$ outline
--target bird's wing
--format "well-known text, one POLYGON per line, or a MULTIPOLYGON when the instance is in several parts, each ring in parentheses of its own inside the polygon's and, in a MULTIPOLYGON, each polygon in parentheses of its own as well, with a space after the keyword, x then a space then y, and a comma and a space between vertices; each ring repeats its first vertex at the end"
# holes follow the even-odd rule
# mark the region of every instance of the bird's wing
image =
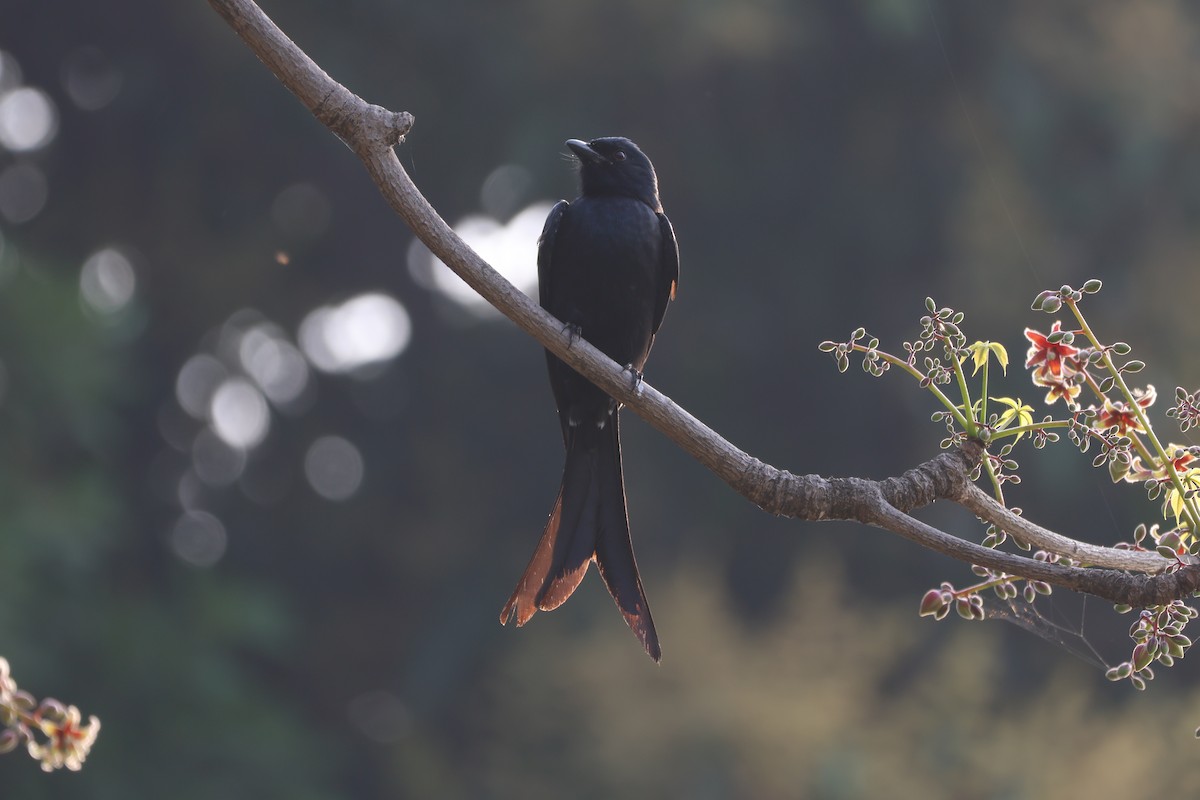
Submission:
POLYGON ((657 333, 665 314, 668 303, 675 297, 679 279, 679 253, 677 241, 671 224, 665 213, 657 212, 662 243, 662 261, 658 285, 656 291, 652 333, 657 333))
POLYGON ((552 263, 555 241, 560 225, 571 205, 565 200, 560 200, 552 209, 548 216, 541 234, 538 240, 538 259, 539 303, 545 308, 551 295, 550 286, 553 271, 552 263))

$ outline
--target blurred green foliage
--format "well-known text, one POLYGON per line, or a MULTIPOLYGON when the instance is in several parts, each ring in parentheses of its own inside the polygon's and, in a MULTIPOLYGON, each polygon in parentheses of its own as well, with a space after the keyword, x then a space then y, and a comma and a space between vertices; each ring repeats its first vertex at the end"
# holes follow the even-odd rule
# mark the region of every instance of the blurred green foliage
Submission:
MULTIPOLYGON (((632 417, 625 428, 631 526, 666 653, 661 669, 648 664, 594 577, 567 606, 519 631, 500 629, 495 616, 533 547, 558 481, 561 453, 540 351, 505 321, 475 322, 415 280, 405 265, 411 236, 386 208, 353 156, 307 115, 206 5, 132 0, 101 4, 9 0, 0 10, 0 45, 57 107, 57 137, 33 153, 0 153, 0 168, 31 163, 47 178, 47 204, 28 222, 0 221, 0 648, 27 689, 101 716, 101 737, 81 774, 43 776, 28 758, 0 758, 0 797, 409 797, 1081 797, 1186 792, 1197 783, 1192 735, 1200 713, 1187 661, 1137 697, 1042 641, 1002 625, 917 620, 923 590, 966 569, 855 525, 800 525, 764 517, 632 417), (190 462, 199 424, 180 411, 175 380, 191 355, 223 352, 235 311, 251 309, 292 336, 311 309, 372 290, 396 296, 412 318, 409 349, 370 378, 318 375, 299 407, 272 412, 270 432, 232 485, 198 482, 190 462), (83 260, 114 242, 130 253, 138 284, 132 303, 114 316, 91 311, 78 294, 83 260), (345 503, 321 499, 305 481, 304 452, 318 436, 352 441, 366 465, 362 487, 345 503), (219 518, 228 542, 215 565, 197 568, 177 556, 171 533, 185 505, 219 518), (79 108, 64 81, 83 48, 96 48, 120 77, 119 93, 97 110, 79 108), (289 227, 272 210, 282 190, 312 185, 328 203, 327 226, 289 227)), ((1196 69, 1200 14, 1188 3, 959 4, 921 0, 715 3, 691 0, 592 2, 275 2, 264 9, 334 77, 371 101, 417 116, 400 158, 449 221, 480 211, 480 185, 502 163, 529 170, 523 203, 572 196, 574 180, 559 153, 568 136, 630 135, 653 157, 682 250, 682 282, 646 378, 741 447, 792 471, 886 476, 934 454, 941 431, 923 394, 897 377, 838 376, 815 345, 864 324, 889 341, 914 335, 927 294, 966 312, 968 337, 1004 342, 1016 361, 1037 291, 1098 276, 1106 287, 1088 313, 1107 338, 1131 341, 1159 390, 1200 384, 1196 360, 1200 178, 1196 69)), ((1022 458, 1025 481, 1009 498, 1042 524, 1111 544, 1154 510, 1063 446, 1022 458)), ((1125 653, 1121 622, 1088 636, 1111 659, 1125 653)), ((1016 369, 992 394, 1031 399, 1040 395, 1016 369)), ((936 507, 925 518, 965 533, 974 520, 936 507)))

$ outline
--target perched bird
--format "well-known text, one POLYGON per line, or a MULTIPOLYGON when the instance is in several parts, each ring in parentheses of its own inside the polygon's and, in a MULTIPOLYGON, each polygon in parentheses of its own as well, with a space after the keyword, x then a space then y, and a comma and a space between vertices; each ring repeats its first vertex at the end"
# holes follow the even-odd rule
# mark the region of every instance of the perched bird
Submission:
MULTIPOLYGON (((638 381, 669 301, 674 298, 679 274, 679 253, 673 229, 660 204, 655 169, 642 151, 629 138, 609 137, 584 141, 572 139, 565 142, 579 162, 581 194, 574 202, 560 201, 550 212, 539 241, 538 264, 540 304, 578 335, 633 372, 638 381)), ((567 455, 561 486, 540 542, 499 619, 523 625, 537 612, 557 609, 575 590, 594 560, 604 581, 630 628, 656 663, 662 655, 634 556, 629 530, 620 451, 618 403, 547 350, 548 369, 567 455)))

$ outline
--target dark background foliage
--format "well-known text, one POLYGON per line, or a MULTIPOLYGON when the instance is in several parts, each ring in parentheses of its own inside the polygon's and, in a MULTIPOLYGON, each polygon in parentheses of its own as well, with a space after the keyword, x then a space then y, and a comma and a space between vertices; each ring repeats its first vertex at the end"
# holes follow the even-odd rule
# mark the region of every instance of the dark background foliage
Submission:
MULTIPOLYGON (((968 583, 968 569, 871 529, 777 521, 751 507, 630 414, 625 430, 631 525, 666 656, 657 668, 641 653, 594 576, 568 605, 515 632, 495 618, 532 550, 559 479, 561 448, 540 350, 505 321, 468 310, 432 284, 429 267, 350 153, 305 113, 204 3, 7 1, 0 9, 1 88, 36 87, 55 109, 54 135, 38 148, 0 150, 0 645, 23 689, 73 702, 104 719, 100 739, 82 774, 45 776, 25 757, 0 758, 3 797, 1045 797, 1188 792, 1199 777, 1192 733, 1200 714, 1188 661, 1138 695, 1067 652, 1095 646, 1111 664, 1125 657, 1124 620, 1073 636, 1110 610, 1057 595, 1044 613, 1067 627, 1058 647, 1009 625, 916 619, 919 596, 942 578, 968 583), (299 330, 312 311, 366 295, 399 301, 351 323, 350 343, 383 359, 332 375, 298 359, 299 330), (265 405, 246 342, 259 342, 276 379, 306 379, 299 394, 265 405), (180 379, 191 362, 237 380, 223 417, 212 410, 214 384, 180 379), (261 431, 266 437, 232 448, 227 437, 261 431)), ((509 2, 265 2, 265 10, 334 77, 369 100, 417 117, 399 157, 450 222, 487 211, 504 221, 531 204, 574 194, 562 140, 621 133, 637 140, 654 160, 683 252, 682 281, 646 378, 743 449, 794 472, 888 476, 934 454, 943 431, 927 420, 934 404, 902 376, 839 375, 815 346, 864 324, 890 344, 915 335, 926 295, 966 312, 969 337, 1001 341, 1019 363, 1025 325, 1050 326, 1027 308, 1038 291, 1099 276, 1107 288, 1086 307, 1102 336, 1130 340, 1161 393, 1199 383, 1196 232, 1200 211, 1200 14, 1188 3, 958 4, 920 0, 509 2)), ((1009 498, 1040 522, 1102 544, 1118 541, 1157 510, 1062 446, 1023 457, 1025 481, 1009 498)), ((980 535, 967 515, 935 507, 925 517, 967 535, 980 535)), ((993 392, 1041 400, 1018 367, 993 392)))

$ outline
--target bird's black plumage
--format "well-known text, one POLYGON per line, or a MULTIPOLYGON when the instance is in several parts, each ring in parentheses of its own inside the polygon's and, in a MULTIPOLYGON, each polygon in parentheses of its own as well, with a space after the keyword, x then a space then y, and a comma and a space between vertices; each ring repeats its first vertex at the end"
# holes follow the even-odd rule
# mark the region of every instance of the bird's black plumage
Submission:
MULTIPOLYGON (((571 139, 566 143, 580 161, 581 195, 573 202, 560 201, 551 211, 539 241, 538 267, 540 303, 544 308, 614 360, 641 372, 678 282, 679 254, 672 226, 662 210, 653 164, 632 141, 617 136, 584 141, 571 139)), ((635 561, 630 537, 621 464, 618 405, 606 394, 547 351, 548 368, 567 454, 561 488, 536 551, 501 615, 502 623, 514 618, 520 627, 539 610, 550 611, 563 603, 577 588, 593 559, 624 617, 651 657, 658 661, 662 655, 635 561)))

